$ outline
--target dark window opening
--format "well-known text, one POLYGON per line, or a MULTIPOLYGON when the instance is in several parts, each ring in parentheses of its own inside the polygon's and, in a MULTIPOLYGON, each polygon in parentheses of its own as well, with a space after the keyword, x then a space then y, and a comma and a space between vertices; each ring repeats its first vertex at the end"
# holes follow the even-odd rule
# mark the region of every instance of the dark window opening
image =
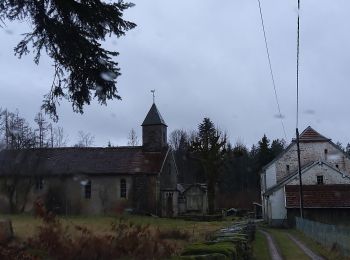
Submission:
POLYGON ((289 172, 290 168, 289 164, 288 166, 287 164, 286 167, 287 172, 289 172))
POLYGON ((337 164, 336 163, 336 168, 340 169, 339 168, 339 165, 337 164))
POLYGON ((317 184, 320 185, 324 184, 323 180, 323 176, 317 176, 317 184))
POLYGON ((85 186, 85 197, 86 199, 90 199, 91 197, 91 181, 88 181, 86 185, 85 186))
POLYGON ((327 154, 328 152, 327 148, 326 150, 325 148, 324 153, 327 154))
POLYGON ((38 190, 42 190, 43 188, 44 182, 42 177, 38 177, 37 179, 36 177, 35 184, 35 189, 38 190))
POLYGON ((171 167, 171 164, 169 162, 168 167, 168 174, 171 175, 171 169, 172 171, 171 167))
POLYGON ((127 190, 126 184, 126 180, 125 179, 121 179, 120 184, 120 197, 122 198, 126 198, 127 190))

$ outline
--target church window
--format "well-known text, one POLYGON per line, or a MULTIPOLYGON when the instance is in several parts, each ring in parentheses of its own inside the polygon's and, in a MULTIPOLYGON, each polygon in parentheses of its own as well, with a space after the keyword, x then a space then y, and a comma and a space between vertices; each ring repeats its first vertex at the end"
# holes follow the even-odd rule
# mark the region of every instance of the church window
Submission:
POLYGON ((125 179, 121 179, 120 184, 120 197, 122 198, 126 198, 127 190, 126 184, 126 180, 125 179))
POLYGON ((323 176, 317 176, 317 184, 320 185, 324 184, 323 176))
POLYGON ((35 189, 38 190, 42 190, 43 188, 44 182, 42 177, 37 177, 35 180, 35 189))
POLYGON ((89 180, 84 187, 85 194, 83 195, 85 195, 85 199, 90 199, 91 197, 91 181, 89 180))

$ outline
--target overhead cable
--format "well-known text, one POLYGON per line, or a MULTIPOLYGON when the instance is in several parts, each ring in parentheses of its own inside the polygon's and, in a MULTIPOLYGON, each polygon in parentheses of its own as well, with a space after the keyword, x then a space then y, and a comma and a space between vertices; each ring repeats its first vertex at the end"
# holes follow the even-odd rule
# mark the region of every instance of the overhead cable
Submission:
POLYGON ((271 61, 270 54, 268 46, 266 33, 263 16, 262 11, 261 3, 260 0, 258 0, 259 9, 260 13, 261 23, 262 28, 265 42, 265 46, 268 59, 270 73, 275 96, 276 104, 277 102, 278 114, 279 118, 280 118, 283 131, 286 140, 287 142, 287 137, 284 125, 283 119, 283 115, 282 115, 279 101, 277 93, 277 90, 275 82, 274 74, 272 69, 272 65, 271 61))

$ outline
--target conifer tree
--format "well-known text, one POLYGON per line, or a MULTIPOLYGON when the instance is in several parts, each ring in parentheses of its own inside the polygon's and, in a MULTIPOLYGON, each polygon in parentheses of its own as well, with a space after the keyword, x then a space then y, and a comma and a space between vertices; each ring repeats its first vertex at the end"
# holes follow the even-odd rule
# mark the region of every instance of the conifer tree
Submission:
POLYGON ((49 92, 44 98, 42 108, 56 120, 58 119, 56 107, 61 98, 71 101, 74 111, 82 113, 84 105, 89 104, 95 96, 100 104, 106 104, 106 101, 114 98, 120 99, 116 89, 117 78, 120 74, 118 63, 113 59, 120 53, 102 48, 101 41, 105 40, 107 35, 123 36, 125 32, 135 27, 135 24, 123 19, 123 12, 134 5, 120 0, 113 3, 107 3, 101 0, 63 0, 59 1, 47 0, 1 0, 0 5, 0 22, 16 20, 30 22, 33 30, 25 34, 23 38, 15 48, 15 54, 20 57, 30 52, 31 47, 33 50, 35 63, 39 63, 41 52, 45 51, 53 61, 53 80, 49 92))
POLYGON ((215 211, 215 191, 221 167, 223 166, 224 158, 226 151, 226 144, 227 140, 226 135, 221 132, 220 130, 216 129, 212 121, 208 118, 204 118, 202 122, 198 127, 198 133, 194 140, 191 144, 191 149, 197 158, 202 162, 205 172, 205 176, 207 181, 209 214, 213 214, 215 211))

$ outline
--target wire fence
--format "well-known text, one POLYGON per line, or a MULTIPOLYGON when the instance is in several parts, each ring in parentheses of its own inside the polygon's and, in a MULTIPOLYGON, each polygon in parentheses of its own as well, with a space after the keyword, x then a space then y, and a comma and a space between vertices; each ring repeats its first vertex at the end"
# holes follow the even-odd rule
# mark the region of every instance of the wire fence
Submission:
POLYGON ((350 227, 338 226, 329 224, 325 224, 296 217, 296 228, 314 240, 328 247, 337 249, 344 255, 350 256, 350 227))

